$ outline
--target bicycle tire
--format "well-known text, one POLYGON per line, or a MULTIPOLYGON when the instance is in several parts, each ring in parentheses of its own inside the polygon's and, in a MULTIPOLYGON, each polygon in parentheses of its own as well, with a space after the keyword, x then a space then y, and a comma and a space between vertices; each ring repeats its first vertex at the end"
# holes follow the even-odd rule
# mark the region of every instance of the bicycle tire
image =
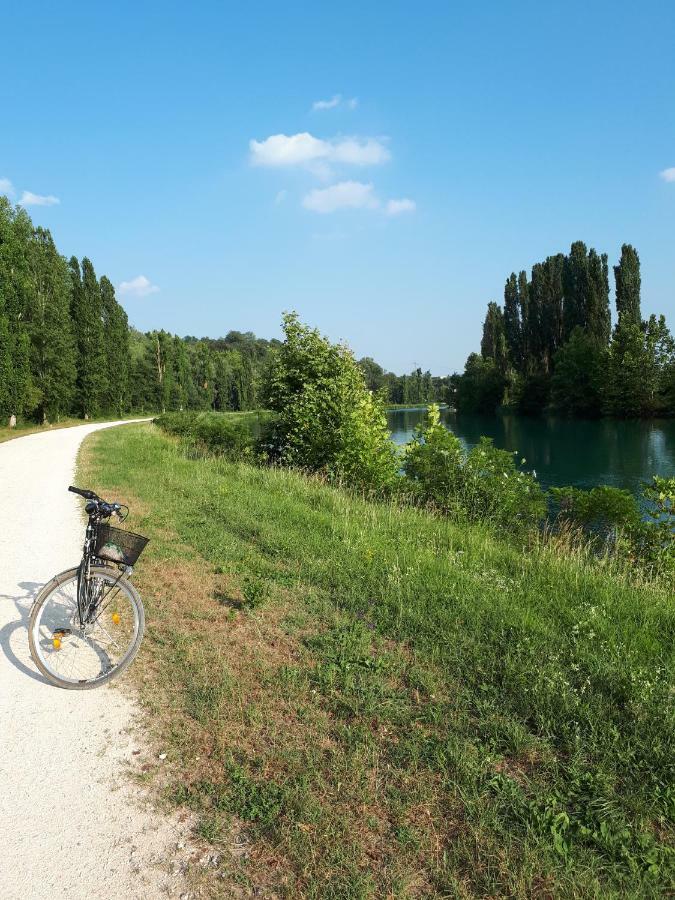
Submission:
POLYGON ((77 577, 78 567, 66 570, 53 577, 42 589, 34 601, 29 620, 28 629, 29 647, 32 659, 41 674, 52 684, 68 690, 90 690, 103 686, 121 675, 136 657, 143 638, 145 627, 145 616, 142 601, 133 584, 114 568, 101 566, 91 566, 91 575, 112 579, 126 591, 135 608, 138 619, 137 627, 134 639, 122 660, 110 672, 90 680, 73 681, 61 678, 44 665, 36 644, 36 629, 41 611, 51 596, 65 583, 77 577))

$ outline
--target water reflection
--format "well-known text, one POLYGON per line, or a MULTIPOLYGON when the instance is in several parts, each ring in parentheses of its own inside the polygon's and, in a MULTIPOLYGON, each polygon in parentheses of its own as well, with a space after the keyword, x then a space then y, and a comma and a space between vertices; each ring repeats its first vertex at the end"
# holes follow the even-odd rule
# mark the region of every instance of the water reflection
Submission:
MULTIPOLYGON (((461 415, 448 410, 441 410, 442 422, 468 447, 474 446, 482 435, 492 437, 496 446, 515 451, 527 460, 526 468, 535 470, 543 486, 573 485, 586 488, 601 484, 611 485, 639 492, 643 481, 649 480, 653 474, 675 477, 675 420, 573 420, 554 418, 529 418, 510 415, 461 415)), ((388 417, 394 441, 400 444, 409 440, 415 427, 424 417, 424 410, 416 409, 390 410, 388 417)))

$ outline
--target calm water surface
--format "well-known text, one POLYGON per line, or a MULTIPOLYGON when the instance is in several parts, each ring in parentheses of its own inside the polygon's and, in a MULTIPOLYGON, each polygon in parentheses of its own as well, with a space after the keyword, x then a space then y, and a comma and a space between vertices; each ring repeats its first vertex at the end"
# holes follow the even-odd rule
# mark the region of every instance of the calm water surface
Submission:
MULTIPOLYGON (((586 488, 603 484, 624 488, 639 494, 642 481, 650 480, 652 475, 675 476, 675 419, 634 421, 600 420, 591 421, 550 418, 533 418, 499 415, 458 414, 446 409, 441 411, 442 420, 448 429, 457 435, 467 449, 474 446, 482 434, 492 438, 496 447, 515 451, 527 460, 525 469, 534 469, 543 487, 570 485, 586 488)), ((388 420, 394 442, 401 444, 409 440, 416 425, 423 420, 426 411, 418 409, 397 409, 388 412, 388 420)))

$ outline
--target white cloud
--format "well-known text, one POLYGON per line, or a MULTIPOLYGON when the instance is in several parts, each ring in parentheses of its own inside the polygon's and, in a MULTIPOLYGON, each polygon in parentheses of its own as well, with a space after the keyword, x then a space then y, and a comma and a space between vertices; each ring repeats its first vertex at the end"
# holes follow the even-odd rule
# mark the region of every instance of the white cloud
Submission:
POLYGON ((148 278, 142 274, 128 281, 122 281, 118 287, 118 290, 121 295, 125 295, 143 297, 159 292, 160 288, 156 285, 152 284, 148 278))
POLYGON ((288 195, 288 191, 285 189, 281 189, 277 194, 275 198, 275 205, 279 205, 283 203, 288 195))
POLYGON ((29 206, 33 205, 38 206, 51 206, 60 204, 60 199, 52 195, 40 195, 29 191, 23 190, 19 203, 23 206, 29 206))
POLYGON ((12 183, 9 178, 0 178, 0 194, 4 194, 9 197, 12 197, 14 194, 14 188, 12 183))
POLYGON ((393 199, 389 200, 386 206, 386 213, 390 216, 395 216, 407 212, 414 212, 416 209, 416 204, 414 201, 407 198, 403 198, 401 199, 393 199))
POLYGON ((329 100, 323 100, 315 101, 312 105, 312 110, 315 111, 328 110, 337 107, 341 103, 342 99, 341 94, 336 94, 329 100))
POLYGON ((273 135, 262 141, 250 140, 251 165, 267 167, 280 167, 303 166, 312 169, 319 165, 318 174, 327 174, 326 166, 330 163, 340 163, 352 165, 375 165, 383 163, 390 159, 390 152, 382 141, 374 138, 334 138, 330 140, 319 139, 307 132, 288 136, 283 134, 273 135))
POLYGON ((312 105, 312 111, 321 111, 333 109, 339 106, 345 106, 347 109, 352 110, 358 106, 358 98, 355 97, 344 99, 341 94, 335 94, 330 100, 321 100, 315 101, 312 105))
POLYGON ((314 189, 303 198, 303 205, 306 209, 321 213, 329 213, 344 209, 376 209, 379 205, 379 199, 374 195, 373 185, 354 181, 344 181, 322 189, 314 189))
POLYGON ((666 182, 670 183, 675 181, 675 167, 667 168, 660 172, 660 177, 666 182))

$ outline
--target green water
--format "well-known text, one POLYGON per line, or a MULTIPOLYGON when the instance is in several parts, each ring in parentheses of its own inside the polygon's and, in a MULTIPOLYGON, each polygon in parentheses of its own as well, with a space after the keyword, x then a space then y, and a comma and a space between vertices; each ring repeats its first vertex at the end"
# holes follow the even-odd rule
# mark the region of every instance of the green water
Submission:
MULTIPOLYGON (((475 445, 482 434, 491 437, 497 447, 515 451, 527 460, 525 468, 535 470, 538 478, 544 487, 570 485, 586 488, 601 484, 616 486, 639 494, 642 482, 650 480, 652 475, 675 476, 675 419, 657 420, 575 420, 552 418, 531 418, 508 415, 492 415, 457 414, 449 410, 441 410, 443 423, 468 447, 475 445)), ((415 427, 424 417, 426 411, 417 409, 388 411, 389 425, 396 444, 408 441, 415 427)))

